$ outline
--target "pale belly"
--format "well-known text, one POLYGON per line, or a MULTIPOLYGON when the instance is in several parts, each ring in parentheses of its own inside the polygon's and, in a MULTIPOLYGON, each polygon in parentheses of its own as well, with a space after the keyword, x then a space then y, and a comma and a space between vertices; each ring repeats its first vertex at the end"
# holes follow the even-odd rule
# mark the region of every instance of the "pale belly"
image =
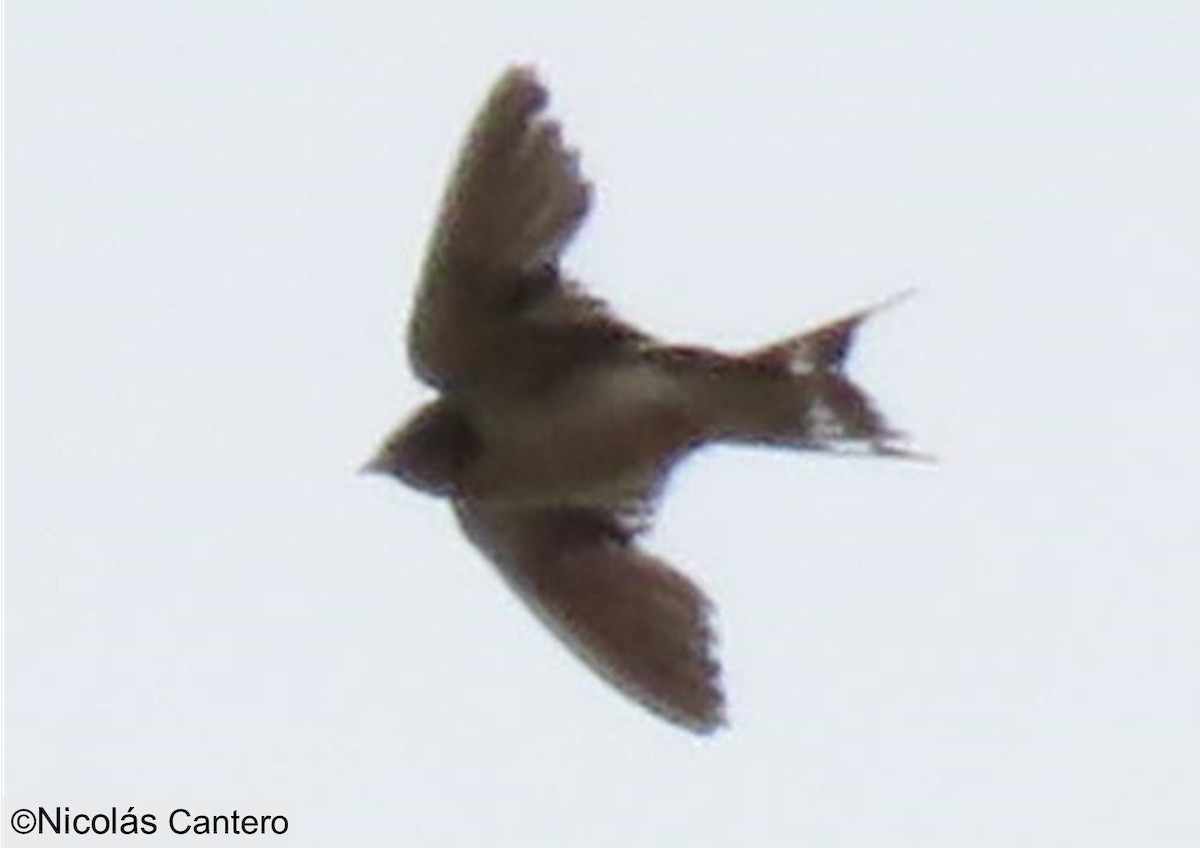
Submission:
POLYGON ((516 504, 557 504, 610 507, 649 495, 669 466, 701 433, 681 385, 654 365, 632 364, 623 367, 586 372, 548 397, 486 405, 490 414, 475 419, 484 449, 468 476, 467 487, 476 498, 516 504))

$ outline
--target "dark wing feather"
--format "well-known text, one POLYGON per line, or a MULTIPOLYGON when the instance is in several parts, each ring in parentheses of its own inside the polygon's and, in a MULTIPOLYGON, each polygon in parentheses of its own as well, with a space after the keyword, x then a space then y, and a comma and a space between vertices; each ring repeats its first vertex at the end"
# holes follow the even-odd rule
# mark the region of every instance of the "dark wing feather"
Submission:
POLYGON ((536 614, 588 665, 625 693, 667 719, 700 733, 712 732, 724 723, 724 700, 719 681, 719 666, 713 655, 714 637, 709 600, 687 577, 637 548, 630 529, 616 514, 584 509, 502 509, 461 501, 455 507, 466 534, 495 562, 506 579, 536 614))
POLYGON ((508 70, 494 85, 470 129, 449 182, 428 250, 409 330, 409 354, 417 375, 434 386, 449 387, 478 381, 477 371, 495 368, 527 332, 597 323, 621 327, 599 301, 584 295, 559 275, 559 258, 586 217, 591 201, 591 188, 580 172, 577 154, 565 146, 559 124, 543 115, 549 95, 530 68, 516 67, 508 70))

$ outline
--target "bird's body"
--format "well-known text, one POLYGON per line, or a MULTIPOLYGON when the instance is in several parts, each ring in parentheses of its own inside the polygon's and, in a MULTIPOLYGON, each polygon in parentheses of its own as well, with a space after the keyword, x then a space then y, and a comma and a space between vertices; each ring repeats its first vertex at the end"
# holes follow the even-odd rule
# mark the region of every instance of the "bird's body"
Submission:
POLYGON ((464 476, 463 491, 475 497, 512 504, 558 503, 579 506, 612 507, 644 496, 669 462, 702 434, 703 422, 689 404, 686 391, 666 370, 651 363, 633 360, 610 367, 583 368, 547 391, 523 396, 508 396, 496 404, 484 398, 479 405, 490 412, 474 418, 482 447, 477 464, 464 476))
POLYGON ((563 146, 559 125, 541 116, 548 95, 530 70, 514 67, 498 80, 473 125, 446 194, 428 254, 408 337, 415 371, 441 395, 390 436, 369 467, 451 500, 463 528, 525 601, 577 654, 614 684, 667 718, 703 733, 725 720, 708 601, 688 578, 637 548, 637 537, 647 528, 664 483, 678 461, 706 443, 750 443, 823 450, 853 445, 883 455, 903 454, 895 433, 842 369, 855 332, 870 309, 742 355, 664 343, 624 322, 562 274, 560 256, 591 206, 591 189, 579 174, 576 154, 563 146))

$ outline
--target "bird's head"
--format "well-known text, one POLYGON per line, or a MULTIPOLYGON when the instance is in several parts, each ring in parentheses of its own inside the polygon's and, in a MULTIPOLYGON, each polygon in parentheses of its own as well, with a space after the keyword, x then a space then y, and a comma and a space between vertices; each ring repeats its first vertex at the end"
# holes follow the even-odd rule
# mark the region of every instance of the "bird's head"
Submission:
POLYGON ((364 472, 387 474, 417 489, 435 495, 453 496, 458 493, 464 471, 479 449, 479 438, 466 415, 442 402, 434 402, 420 409, 409 421, 389 435, 377 453, 363 468, 364 472))

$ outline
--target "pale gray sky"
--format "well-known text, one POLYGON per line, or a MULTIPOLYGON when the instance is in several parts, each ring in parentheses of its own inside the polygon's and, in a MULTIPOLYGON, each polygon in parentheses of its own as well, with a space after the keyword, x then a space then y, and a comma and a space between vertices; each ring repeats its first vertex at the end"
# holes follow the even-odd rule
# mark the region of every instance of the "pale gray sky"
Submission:
POLYGON ((706 3, 50 2, 6 3, 6 489, 5 760, 7 790, 49 805, 81 792, 118 806, 155 798, 293 798, 292 845, 466 846, 1189 846, 1200 844, 1200 408, 1195 387, 1200 309, 1200 7, 1193 3, 706 3), (599 192, 596 211, 568 265, 631 319, 675 339, 751 345, 915 285, 920 293, 864 333, 853 371, 941 462, 933 466, 727 450, 700 455, 677 476, 649 546, 694 574, 718 601, 733 727, 699 741, 630 706, 577 664, 516 601, 458 532, 445 505, 355 471, 390 426, 427 395, 408 371, 400 337, 434 204, 466 123, 495 75, 514 60, 535 62, 599 192))

